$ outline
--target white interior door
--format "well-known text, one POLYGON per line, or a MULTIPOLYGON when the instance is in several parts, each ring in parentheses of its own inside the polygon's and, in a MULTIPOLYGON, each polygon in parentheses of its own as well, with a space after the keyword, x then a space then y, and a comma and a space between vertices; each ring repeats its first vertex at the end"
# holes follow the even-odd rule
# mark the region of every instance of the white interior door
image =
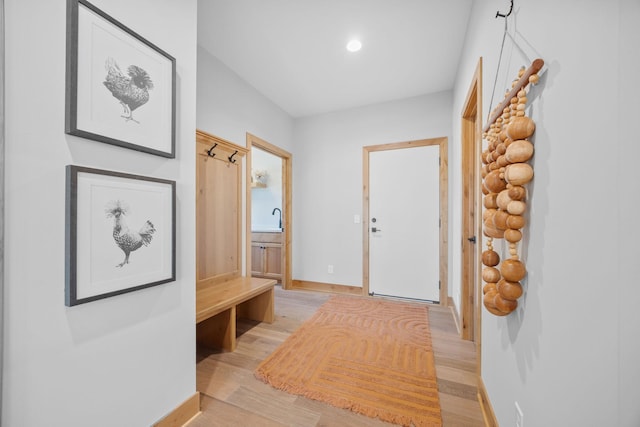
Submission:
POLYGON ((375 294, 434 301, 439 301, 439 165, 439 145, 433 145, 381 151, 371 151, 369 155, 369 290, 375 294))

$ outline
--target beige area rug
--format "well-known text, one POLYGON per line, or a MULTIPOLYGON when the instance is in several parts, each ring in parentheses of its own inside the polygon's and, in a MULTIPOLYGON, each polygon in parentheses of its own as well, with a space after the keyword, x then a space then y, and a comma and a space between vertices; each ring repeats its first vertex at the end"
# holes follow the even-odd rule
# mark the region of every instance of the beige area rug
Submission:
POLYGON ((328 301, 272 354, 259 365, 255 373, 256 377, 276 388, 389 422, 409 426, 441 426, 441 415, 432 347, 426 305, 367 298, 335 296, 328 301))

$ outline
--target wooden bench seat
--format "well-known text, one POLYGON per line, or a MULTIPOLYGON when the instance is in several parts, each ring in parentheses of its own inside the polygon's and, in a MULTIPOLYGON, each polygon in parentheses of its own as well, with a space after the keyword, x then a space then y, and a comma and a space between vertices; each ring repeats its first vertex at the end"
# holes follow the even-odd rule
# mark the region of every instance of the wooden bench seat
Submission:
POLYGON ((272 323, 274 319, 274 287, 277 280, 249 277, 240 277, 229 281, 210 285, 196 291, 196 305, 197 343, 209 347, 221 348, 230 351, 234 351, 236 347, 236 319, 239 317, 263 322, 272 323))

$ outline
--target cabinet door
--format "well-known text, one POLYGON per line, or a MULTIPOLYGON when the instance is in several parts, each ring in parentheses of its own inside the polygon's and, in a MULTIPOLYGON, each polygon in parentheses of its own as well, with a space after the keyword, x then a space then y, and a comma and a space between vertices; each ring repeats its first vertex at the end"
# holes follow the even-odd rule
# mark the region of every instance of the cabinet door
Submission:
POLYGON ((263 275, 264 269, 264 259, 262 245, 259 243, 252 243, 251 250, 251 274, 255 276, 259 276, 263 275))
POLYGON ((270 277, 280 279, 282 272, 282 259, 281 255, 282 251, 282 247, 279 245, 269 246, 271 245, 265 245, 263 251, 264 249, 264 274, 270 277))

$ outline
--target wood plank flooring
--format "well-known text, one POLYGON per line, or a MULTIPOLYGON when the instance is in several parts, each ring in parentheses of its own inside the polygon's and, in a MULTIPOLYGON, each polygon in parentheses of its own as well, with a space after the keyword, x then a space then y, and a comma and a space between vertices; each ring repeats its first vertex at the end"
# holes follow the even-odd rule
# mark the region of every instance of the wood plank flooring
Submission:
MULTIPOLYGON (((328 294, 305 291, 284 291, 276 285, 275 300, 276 320, 271 324, 259 323, 239 320, 237 326, 239 334, 236 351, 231 353, 198 347, 197 356, 197 390, 202 393, 202 413, 189 423, 187 427, 238 426, 280 427, 285 426, 343 426, 347 427, 370 426, 390 426, 390 424, 342 409, 277 390, 254 378, 253 372, 260 362, 272 352, 329 298, 328 294)), ((452 315, 449 309, 434 305, 429 308, 429 316, 444 426, 462 426, 467 427, 484 426, 475 383, 475 349, 473 344, 459 338, 452 315)))

